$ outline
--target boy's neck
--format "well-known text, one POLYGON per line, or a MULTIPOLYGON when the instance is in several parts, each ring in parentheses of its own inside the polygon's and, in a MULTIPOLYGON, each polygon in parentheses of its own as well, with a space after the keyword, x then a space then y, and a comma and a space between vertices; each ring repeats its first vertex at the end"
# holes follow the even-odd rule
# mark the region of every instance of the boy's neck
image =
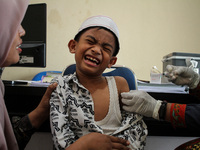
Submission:
POLYGON ((103 75, 95 76, 89 76, 82 74, 78 73, 80 74, 77 73, 77 76, 79 81, 85 88, 90 89, 99 85, 100 86, 105 83, 105 77, 101 76, 103 75))

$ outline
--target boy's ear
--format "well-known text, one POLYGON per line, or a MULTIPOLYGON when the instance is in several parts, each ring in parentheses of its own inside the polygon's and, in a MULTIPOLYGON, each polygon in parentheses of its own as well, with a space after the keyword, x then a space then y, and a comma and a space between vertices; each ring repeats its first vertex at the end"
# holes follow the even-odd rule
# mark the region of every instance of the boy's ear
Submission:
POLYGON ((108 68, 110 68, 116 63, 117 59, 117 57, 113 56, 110 61, 109 66, 108 64, 108 68))
POLYGON ((68 44, 68 46, 70 53, 75 53, 76 51, 76 46, 77 42, 74 40, 70 40, 68 44))

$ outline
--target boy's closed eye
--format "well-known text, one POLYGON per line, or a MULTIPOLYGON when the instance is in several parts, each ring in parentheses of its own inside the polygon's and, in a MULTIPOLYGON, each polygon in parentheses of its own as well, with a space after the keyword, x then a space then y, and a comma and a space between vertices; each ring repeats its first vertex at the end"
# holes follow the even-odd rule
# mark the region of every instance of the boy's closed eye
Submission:
POLYGON ((102 46, 104 51, 111 53, 112 51, 112 46, 108 44, 104 43, 102 46))
MULTIPOLYGON (((112 53, 113 46, 107 43, 102 43, 101 45, 104 51, 106 51, 108 53, 112 53)), ((91 45, 94 45, 98 43, 98 41, 92 36, 88 35, 86 39, 87 43, 91 45)))
POLYGON ((92 45, 97 43, 97 40, 92 36, 88 35, 86 39, 86 40, 89 44, 93 44, 92 45))
POLYGON ((86 39, 87 43, 91 45, 94 45, 96 42, 94 40, 86 39))

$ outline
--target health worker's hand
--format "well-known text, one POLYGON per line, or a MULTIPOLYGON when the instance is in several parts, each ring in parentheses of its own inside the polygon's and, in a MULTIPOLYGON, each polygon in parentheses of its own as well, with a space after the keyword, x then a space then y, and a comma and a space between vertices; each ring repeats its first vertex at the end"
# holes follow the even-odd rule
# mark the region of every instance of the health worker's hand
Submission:
POLYGON ((159 116, 158 112, 160 108, 161 104, 162 101, 158 100, 156 100, 147 93, 144 91, 134 90, 129 91, 131 92, 125 92, 121 93, 122 101, 123 105, 123 109, 127 111, 137 113, 144 116, 148 117, 152 117, 159 120, 159 116))
POLYGON ((200 78, 198 74, 194 71, 193 70, 193 69, 186 67, 179 66, 167 65, 166 70, 164 73, 165 76, 169 78, 167 79, 177 85, 185 85, 189 86, 190 89, 192 89, 196 88, 200 80, 200 78))

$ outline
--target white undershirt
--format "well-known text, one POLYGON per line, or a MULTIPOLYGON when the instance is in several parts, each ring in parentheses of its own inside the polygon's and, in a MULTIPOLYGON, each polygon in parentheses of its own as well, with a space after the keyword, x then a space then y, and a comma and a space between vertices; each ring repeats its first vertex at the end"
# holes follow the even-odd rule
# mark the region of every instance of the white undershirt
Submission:
POLYGON ((119 103, 118 92, 116 84, 114 77, 106 77, 108 84, 110 99, 110 101, 108 113, 105 118, 99 121, 95 121, 96 124, 101 127, 104 133, 104 134, 109 135, 113 133, 120 127, 122 118, 121 115, 119 103))

